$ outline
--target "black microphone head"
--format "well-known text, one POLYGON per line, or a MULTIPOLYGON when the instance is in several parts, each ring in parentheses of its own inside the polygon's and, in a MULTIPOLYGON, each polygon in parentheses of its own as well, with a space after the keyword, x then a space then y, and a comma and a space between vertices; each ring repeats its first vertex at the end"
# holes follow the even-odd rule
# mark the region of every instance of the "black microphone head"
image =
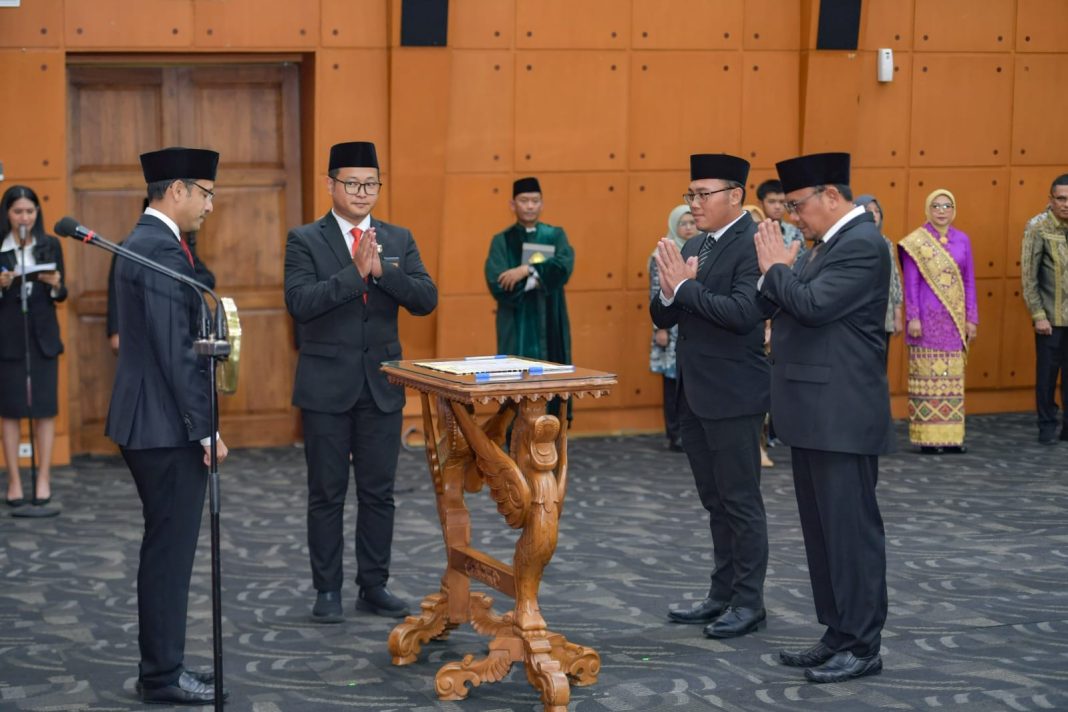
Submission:
POLYGON ((74 218, 67 216, 59 220, 54 226, 54 230, 57 235, 74 238, 77 237, 77 228, 79 227, 79 223, 74 218))

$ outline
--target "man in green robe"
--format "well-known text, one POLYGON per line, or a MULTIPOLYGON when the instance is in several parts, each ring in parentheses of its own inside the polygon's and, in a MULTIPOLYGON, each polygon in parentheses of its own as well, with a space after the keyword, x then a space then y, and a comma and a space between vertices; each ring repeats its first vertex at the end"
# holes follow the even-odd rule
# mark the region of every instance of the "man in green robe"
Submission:
MULTIPOLYGON (((527 177, 515 181, 510 206, 517 218, 516 223, 493 237, 485 266, 485 277, 491 293, 497 302, 497 353, 571 364, 571 338, 564 288, 574 269, 574 254, 563 229, 539 222, 543 204, 540 186, 537 178, 527 177)), ((558 413, 559 404, 550 404, 549 412, 558 413)), ((569 402, 568 419, 570 424, 571 411, 569 402)))

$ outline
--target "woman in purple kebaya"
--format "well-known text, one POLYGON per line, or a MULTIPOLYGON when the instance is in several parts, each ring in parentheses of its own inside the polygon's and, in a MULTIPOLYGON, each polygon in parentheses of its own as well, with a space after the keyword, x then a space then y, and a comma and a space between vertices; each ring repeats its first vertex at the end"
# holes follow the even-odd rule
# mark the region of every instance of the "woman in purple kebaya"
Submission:
POLYGON ((909 370, 909 440, 926 453, 963 452, 965 431, 964 376, 968 347, 977 334, 978 315, 971 247, 968 236, 951 225, 956 215, 956 201, 950 190, 938 189, 928 195, 924 204, 928 221, 899 242, 904 291, 909 370))

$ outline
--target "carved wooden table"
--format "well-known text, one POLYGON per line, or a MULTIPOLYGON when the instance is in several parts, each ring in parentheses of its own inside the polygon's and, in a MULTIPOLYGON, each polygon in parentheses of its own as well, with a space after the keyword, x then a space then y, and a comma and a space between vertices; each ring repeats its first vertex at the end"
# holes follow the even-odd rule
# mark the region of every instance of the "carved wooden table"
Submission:
POLYGON ((447 566, 438 591, 423 598, 420 615, 410 616, 391 632, 388 645, 394 665, 411 664, 427 641, 444 639, 460 624, 470 622, 476 631, 491 638, 485 658, 468 655, 460 662, 447 663, 436 674, 435 687, 440 700, 465 699, 471 686, 502 680, 514 662, 524 662, 528 681, 539 691, 546 712, 565 712, 570 696, 569 680, 579 686, 596 683, 601 661, 596 650, 569 642, 563 635, 548 630, 537 600, 542 573, 554 553, 567 480, 566 430, 555 416, 544 414, 546 402, 555 397, 602 397, 616 382, 615 375, 578 367, 572 372, 533 376, 526 373, 520 381, 477 383, 472 375, 452 375, 415 365, 412 361, 385 362, 382 367, 390 381, 420 391, 427 460, 433 483, 447 554, 447 566), (478 492, 485 482, 508 526, 521 530, 511 566, 471 547, 470 519, 463 492, 478 492), (491 610, 492 598, 470 590, 471 578, 515 599, 514 609, 498 616, 491 610), (474 414, 474 404, 501 403, 502 409, 479 425, 474 414), (512 426, 510 453, 502 450, 510 422, 512 426), (432 413, 432 395, 437 405, 437 426, 432 413))

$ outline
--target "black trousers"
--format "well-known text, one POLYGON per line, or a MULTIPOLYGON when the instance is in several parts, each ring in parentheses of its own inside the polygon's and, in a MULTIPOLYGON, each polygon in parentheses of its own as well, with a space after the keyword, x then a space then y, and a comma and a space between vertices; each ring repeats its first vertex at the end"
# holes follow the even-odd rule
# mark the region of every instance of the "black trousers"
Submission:
POLYGON ((768 559, 768 541, 765 509, 760 489, 760 436, 764 415, 760 414, 715 420, 699 419, 689 408, 684 391, 680 390, 679 397, 681 436, 702 504, 709 514, 709 525, 713 541, 715 566, 711 576, 710 597, 738 607, 763 608, 763 589, 768 559))
POLYGON ((357 568, 356 583, 362 588, 375 588, 386 584, 389 572, 395 508, 393 494, 403 418, 402 411, 386 413, 377 408, 369 389, 365 389, 351 410, 336 414, 302 410, 308 478, 308 542, 313 583, 317 591, 336 591, 341 589, 343 578, 342 562, 344 545, 343 524, 344 506, 349 484, 350 458, 356 487, 357 505, 355 544, 357 568))
POLYGON ((663 412, 665 424, 665 433, 670 443, 676 443, 680 441, 680 430, 678 402, 678 379, 663 376, 663 412))
POLYGON ((1036 352, 1036 383, 1035 390, 1039 432, 1042 437, 1055 437, 1058 421, 1065 417, 1065 425, 1068 426, 1068 327, 1053 327, 1052 334, 1047 336, 1036 334, 1035 342, 1036 352), (1058 373, 1061 379, 1061 408, 1060 412, 1055 401, 1058 373))
POLYGON ((132 474, 142 505, 144 530, 140 551, 137 585, 140 660, 139 677, 145 688, 163 687, 175 682, 183 670, 189 586, 203 510, 208 468, 203 464, 204 450, 199 444, 186 447, 134 450, 122 448, 121 452, 132 474))
POLYGON ((822 638, 825 645, 836 651, 850 650, 859 657, 879 653, 888 604, 887 599, 885 543, 884 529, 875 493, 878 474, 878 457, 792 448, 792 461, 795 487, 817 617, 827 629, 822 638))

